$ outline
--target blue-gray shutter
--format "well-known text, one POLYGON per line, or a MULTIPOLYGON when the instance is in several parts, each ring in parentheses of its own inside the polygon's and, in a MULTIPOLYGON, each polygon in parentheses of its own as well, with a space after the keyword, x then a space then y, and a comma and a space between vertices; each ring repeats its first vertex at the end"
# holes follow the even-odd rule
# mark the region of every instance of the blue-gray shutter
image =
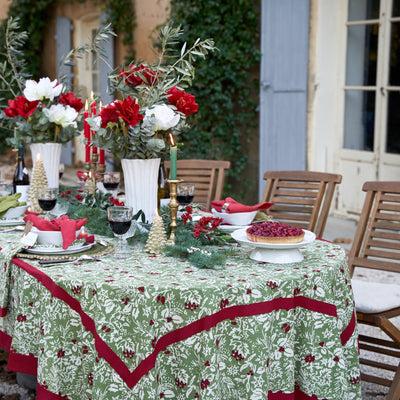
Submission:
MULTIPOLYGON (((71 34, 72 30, 72 24, 69 18, 58 16, 56 22, 56 46, 57 68, 57 78, 65 76, 63 82, 70 91, 72 88, 72 78, 73 80, 72 66, 69 66, 62 63, 68 53, 71 50, 72 42, 71 34)), ((73 165, 73 158, 74 148, 71 141, 62 146, 61 162, 67 165, 73 165)))
POLYGON ((56 44, 57 66, 57 79, 65 75, 64 83, 70 91, 72 87, 72 77, 73 79, 72 67, 61 63, 72 48, 72 40, 71 36, 72 28, 72 24, 70 19, 66 17, 58 16, 56 22, 56 44))
MULTIPOLYGON (((100 97, 104 105, 105 105, 113 101, 114 97, 107 92, 108 76, 110 72, 114 69, 114 38, 110 37, 108 41, 102 40, 101 45, 106 55, 107 64, 104 60, 100 60, 99 67, 99 75, 100 97)), ((106 24, 107 18, 107 11, 104 11, 100 16, 100 25, 106 24)))
POLYGON ((308 54, 309 12, 309 0, 262 0, 262 29, 261 44, 262 58, 260 76, 260 140, 259 187, 261 196, 265 183, 262 176, 266 170, 306 170, 306 151, 307 147, 306 126, 308 54))

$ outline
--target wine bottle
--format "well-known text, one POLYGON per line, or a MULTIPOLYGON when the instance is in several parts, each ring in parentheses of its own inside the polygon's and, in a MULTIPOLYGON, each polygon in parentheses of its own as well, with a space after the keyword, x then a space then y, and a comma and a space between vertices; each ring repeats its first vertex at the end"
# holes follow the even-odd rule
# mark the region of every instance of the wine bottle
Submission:
POLYGON ((19 145, 18 150, 18 155, 17 164, 14 175, 13 180, 13 193, 22 193, 18 201, 27 201, 28 195, 28 191, 30 182, 27 168, 25 167, 24 154, 24 147, 19 145))
POLYGON ((164 205, 168 205, 169 201, 164 199, 169 199, 170 197, 169 183, 167 182, 167 178, 165 170, 164 161, 165 160, 161 160, 160 164, 158 180, 158 209, 159 207, 164 205))

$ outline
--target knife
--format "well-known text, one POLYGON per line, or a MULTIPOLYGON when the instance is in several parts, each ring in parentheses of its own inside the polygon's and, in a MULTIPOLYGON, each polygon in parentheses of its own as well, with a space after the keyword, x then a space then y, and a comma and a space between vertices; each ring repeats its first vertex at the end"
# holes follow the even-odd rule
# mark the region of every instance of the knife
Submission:
POLYGON ((63 259, 45 260, 40 260, 39 263, 41 265, 46 265, 62 263, 66 263, 73 262, 77 260, 77 258, 65 258, 63 259))

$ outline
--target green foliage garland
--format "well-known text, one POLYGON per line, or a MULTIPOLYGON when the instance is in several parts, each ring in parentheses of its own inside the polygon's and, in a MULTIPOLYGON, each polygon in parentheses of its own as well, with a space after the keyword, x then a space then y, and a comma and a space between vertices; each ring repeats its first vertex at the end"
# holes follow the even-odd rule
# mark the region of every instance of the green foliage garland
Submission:
MULTIPOLYGON (((191 90, 200 106, 192 129, 186 137, 184 149, 184 158, 228 159, 232 161, 231 177, 239 177, 242 170, 246 167, 247 158, 243 153, 243 143, 250 141, 252 132, 257 134, 258 116, 256 109, 258 102, 258 80, 254 78, 257 72, 260 59, 260 52, 258 48, 259 26, 258 0, 230 0, 222 2, 218 0, 171 0, 171 20, 179 23, 186 33, 181 40, 189 42, 198 37, 213 37, 219 51, 205 61, 200 62, 196 69, 196 77, 191 90)), ((229 185, 225 185, 232 196, 233 192, 229 185)), ((234 189, 240 185, 233 184, 234 189)), ((230 183, 236 182, 231 178, 230 183)))

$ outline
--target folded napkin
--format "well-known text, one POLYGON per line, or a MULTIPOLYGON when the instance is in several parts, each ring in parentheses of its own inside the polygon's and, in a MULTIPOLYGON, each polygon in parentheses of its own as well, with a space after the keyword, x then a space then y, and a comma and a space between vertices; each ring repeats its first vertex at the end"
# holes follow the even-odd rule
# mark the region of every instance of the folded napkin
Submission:
POLYGON ((20 206, 27 204, 24 202, 19 202, 19 199, 21 195, 21 193, 16 193, 14 194, 0 197, 0 217, 1 217, 11 208, 12 208, 20 206))
POLYGON ((60 217, 52 220, 46 220, 40 217, 33 214, 29 214, 24 217, 25 222, 31 221, 35 227, 39 230, 44 231, 61 231, 62 236, 63 240, 63 249, 68 248, 71 243, 76 240, 76 231, 80 229, 87 221, 87 218, 76 220, 70 219, 66 214, 60 217))
POLYGON ((216 201, 210 201, 210 205, 218 212, 234 213, 249 212, 260 210, 265 210, 270 208, 274 203, 270 202, 264 202, 251 206, 244 205, 240 203, 229 197, 224 200, 216 201))

